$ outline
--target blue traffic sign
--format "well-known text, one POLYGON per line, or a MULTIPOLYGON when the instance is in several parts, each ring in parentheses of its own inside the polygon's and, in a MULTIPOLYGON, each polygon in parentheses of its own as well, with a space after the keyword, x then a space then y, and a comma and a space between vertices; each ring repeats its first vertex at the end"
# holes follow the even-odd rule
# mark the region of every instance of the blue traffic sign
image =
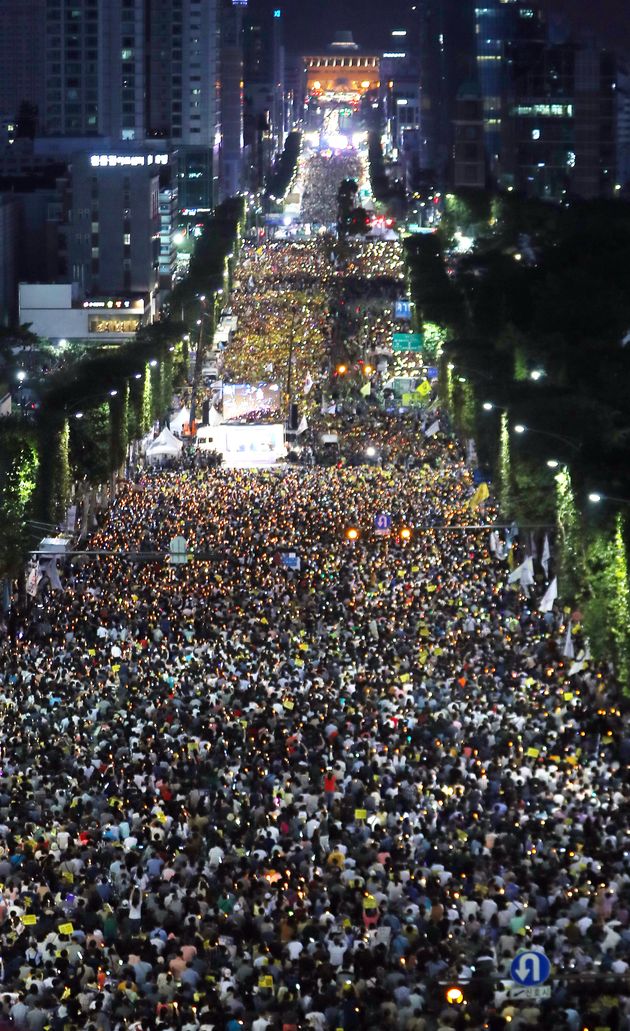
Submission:
POLYGON ((522 986, 531 987, 542 985, 549 977, 551 970, 551 963, 545 954, 531 950, 520 952, 512 962, 510 972, 512 980, 522 986))
POLYGON ((385 513, 380 513, 375 516, 374 525, 376 532, 385 534, 390 532, 392 521, 391 516, 385 513))

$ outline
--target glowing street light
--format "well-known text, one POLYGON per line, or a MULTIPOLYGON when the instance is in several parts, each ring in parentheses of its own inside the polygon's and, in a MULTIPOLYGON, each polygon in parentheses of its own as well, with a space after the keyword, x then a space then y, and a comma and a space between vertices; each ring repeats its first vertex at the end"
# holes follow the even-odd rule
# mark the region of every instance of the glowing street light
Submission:
POLYGON ((74 417, 77 419, 82 419, 84 414, 82 411, 76 411, 78 412, 74 413, 74 417))
POLYGON ((377 451, 375 447, 371 445, 366 448, 366 455, 371 458, 372 458, 376 457, 377 453, 377 451))
POLYGON ((360 533, 358 529, 354 527, 350 527, 346 530, 345 535, 347 540, 353 542, 357 541, 360 537, 360 533))
POLYGON ((623 504, 630 505, 630 499, 621 498, 616 496, 600 494, 599 492, 592 492, 588 494, 588 500, 594 504, 598 504, 603 501, 611 501, 623 504))
POLYGON ((514 427, 514 431, 519 434, 521 434, 525 433, 527 428, 525 425, 521 424, 516 424, 514 427))
POLYGON ((27 377, 27 372, 23 370, 19 370, 17 374, 17 380, 21 383, 25 381, 27 377))
POLYGON ((545 373, 543 369, 538 368, 530 371, 530 379, 535 382, 539 381, 540 379, 544 377, 545 373))
POLYGON ((337 368, 337 374, 342 376, 346 374, 348 370, 347 371, 347 366, 344 364, 340 364, 337 368))
POLYGON ((560 464, 558 460, 552 459, 548 459, 546 465, 551 469, 557 469, 560 464))
POLYGON ((400 531, 400 535, 401 539, 405 541, 409 541, 412 536, 412 530, 408 527, 403 527, 400 531))
POLYGON ((448 988, 445 994, 446 1000, 450 1005, 461 1005, 464 1001, 464 995, 460 988, 456 986, 453 986, 448 988))
POLYGON ((114 397, 117 396, 119 390, 113 389, 109 391, 109 393, 110 397, 114 397))
POLYGON ((485 411, 492 411, 495 407, 491 402, 485 401, 482 406, 485 411))

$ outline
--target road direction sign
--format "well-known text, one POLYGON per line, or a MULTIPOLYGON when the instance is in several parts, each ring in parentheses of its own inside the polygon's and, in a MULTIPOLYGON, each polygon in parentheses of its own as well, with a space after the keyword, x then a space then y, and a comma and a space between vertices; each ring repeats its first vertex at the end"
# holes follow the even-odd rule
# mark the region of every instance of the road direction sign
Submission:
POLYGON ((394 313, 395 318, 401 320, 411 320, 411 304, 409 300, 405 299, 395 300, 394 313))
POLYGON ((395 352, 421 352, 423 347, 424 337, 422 333, 394 333, 392 339, 392 350, 395 352))
POLYGON ((544 953, 531 950, 518 953, 510 966, 510 976, 517 985, 531 987, 542 985, 549 977, 551 970, 551 963, 544 953))
POLYGON ((391 531, 391 527, 392 521, 391 516, 385 513, 380 513, 375 516, 374 523, 374 528, 376 533, 385 534, 389 534, 391 531))
POLYGON ((183 536, 176 536, 170 541, 169 548, 170 557, 169 560, 171 565, 183 565, 188 563, 188 543, 183 536))

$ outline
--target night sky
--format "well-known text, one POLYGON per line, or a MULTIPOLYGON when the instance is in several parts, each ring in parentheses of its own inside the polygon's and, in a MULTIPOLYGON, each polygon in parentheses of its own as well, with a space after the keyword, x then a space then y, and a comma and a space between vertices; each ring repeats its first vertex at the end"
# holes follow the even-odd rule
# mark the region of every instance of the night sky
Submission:
MULTIPOLYGON (((347 28, 352 30, 356 40, 362 47, 384 49, 389 31, 400 23, 414 2, 421 4, 423 0, 284 0, 250 0, 250 7, 254 10, 276 6, 282 7, 285 17, 288 50, 301 53, 327 45, 337 29, 347 28)), ((550 12, 559 12, 579 33, 592 29, 602 44, 630 48, 630 19, 627 0, 542 0, 543 6, 550 12)))

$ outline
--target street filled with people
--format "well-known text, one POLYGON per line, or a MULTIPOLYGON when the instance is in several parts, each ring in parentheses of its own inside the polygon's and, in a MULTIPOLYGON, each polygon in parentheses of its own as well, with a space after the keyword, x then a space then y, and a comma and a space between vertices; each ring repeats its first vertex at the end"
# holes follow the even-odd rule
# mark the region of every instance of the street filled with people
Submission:
MULTIPOLYGON (((630 1028, 630 735, 612 669, 590 661, 579 618, 564 599, 540 606, 555 570, 539 539, 532 557, 536 583, 524 587, 510 575, 533 542, 517 529, 477 529, 499 515, 479 486, 432 387, 424 408, 408 410, 377 403, 360 372, 340 392, 337 359, 372 351, 376 319, 392 331, 391 301, 404 290, 400 243, 342 242, 322 233, 309 241, 245 246, 236 272, 233 305, 240 326, 224 357, 232 380, 286 382, 290 367, 302 406, 318 396, 300 445, 313 459, 261 469, 142 470, 125 482, 82 555, 64 561, 60 581, 39 593, 26 620, 0 638, 2 662, 0 785, 0 1023, 34 1031, 368 1031, 573 1031, 630 1028), (552 967, 547 991, 514 993, 510 965, 523 949, 546 955, 552 967), (171 543, 180 536, 187 543, 172 562, 171 543)), ((315 157, 310 191, 352 173, 354 157, 323 170, 315 157)))

